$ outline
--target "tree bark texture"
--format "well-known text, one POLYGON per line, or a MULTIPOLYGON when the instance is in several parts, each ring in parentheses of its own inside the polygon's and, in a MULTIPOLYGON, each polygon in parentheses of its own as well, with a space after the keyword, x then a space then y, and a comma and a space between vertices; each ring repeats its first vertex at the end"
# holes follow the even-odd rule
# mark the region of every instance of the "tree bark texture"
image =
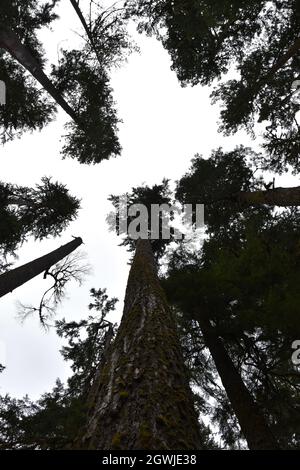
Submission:
POLYGON ((46 271, 52 266, 67 256, 83 243, 82 238, 75 238, 74 240, 47 254, 24 265, 9 271, 0 275, 0 297, 1 297, 12 291, 38 275, 46 271))
POLYGON ((178 337, 175 320, 166 302, 165 296, 159 284, 153 255, 149 240, 138 240, 135 256, 129 274, 122 320, 116 337, 111 345, 106 359, 92 387, 88 402, 89 409, 87 426, 73 448, 113 450, 162 449, 199 449, 201 445, 199 426, 178 337))

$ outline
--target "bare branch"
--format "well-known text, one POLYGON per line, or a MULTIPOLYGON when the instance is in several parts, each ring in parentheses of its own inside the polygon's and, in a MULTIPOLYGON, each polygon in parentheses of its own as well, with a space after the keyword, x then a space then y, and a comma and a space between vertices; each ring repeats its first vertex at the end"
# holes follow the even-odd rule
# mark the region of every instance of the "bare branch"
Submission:
POLYGON ((53 284, 43 293, 38 308, 31 305, 25 305, 18 301, 18 316, 22 322, 32 315, 38 313, 41 325, 46 329, 53 325, 48 324, 48 320, 54 317, 58 307, 66 295, 66 286, 69 281, 74 281, 81 285, 85 277, 91 273, 91 267, 86 261, 86 254, 80 251, 78 252, 73 252, 44 273, 44 279, 50 278, 53 280, 53 284))

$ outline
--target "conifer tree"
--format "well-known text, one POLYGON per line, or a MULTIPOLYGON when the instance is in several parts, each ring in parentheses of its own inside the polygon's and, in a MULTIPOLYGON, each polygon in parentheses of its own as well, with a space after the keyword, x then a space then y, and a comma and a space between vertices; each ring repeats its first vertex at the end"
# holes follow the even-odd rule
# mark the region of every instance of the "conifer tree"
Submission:
POLYGON ((89 396, 88 424, 74 447, 90 449, 124 449, 128 450, 141 449, 198 449, 202 447, 200 432, 194 405, 174 320, 158 281, 155 262, 150 241, 140 239, 137 243, 136 251, 129 275, 122 320, 116 337, 110 348, 106 359, 89 396))

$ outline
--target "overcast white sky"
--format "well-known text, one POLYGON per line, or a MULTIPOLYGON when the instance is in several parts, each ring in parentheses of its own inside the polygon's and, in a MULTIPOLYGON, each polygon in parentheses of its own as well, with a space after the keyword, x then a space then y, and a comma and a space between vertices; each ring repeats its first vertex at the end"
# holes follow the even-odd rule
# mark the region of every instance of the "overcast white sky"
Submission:
MULTIPOLYGON (((0 176, 2 181, 31 186, 39 182, 42 176, 47 175, 67 185, 71 193, 82 199, 82 208, 78 218, 59 239, 50 239, 39 243, 32 240, 22 246, 18 253, 17 266, 44 254, 71 240, 71 236, 81 236, 85 242, 84 249, 94 270, 80 289, 75 283, 69 285, 67 298, 59 309, 57 318, 64 317, 69 320, 79 320, 88 315, 89 291, 91 287, 107 287, 109 295, 120 298, 116 313, 111 319, 118 320, 121 316, 128 272, 128 254, 123 247, 119 247, 120 240, 108 230, 105 218, 111 207, 107 200, 109 194, 120 194, 144 182, 150 185, 161 182, 163 176, 176 181, 186 172, 195 153, 200 153, 208 157, 212 149, 222 145, 228 151, 238 144, 251 145, 257 149, 257 142, 252 142, 244 132, 226 138, 217 132, 218 107, 210 104, 208 87, 181 88, 174 72, 170 70, 169 55, 155 39, 134 34, 142 53, 132 55, 127 64, 112 73, 112 85, 119 115, 122 120, 119 135, 123 150, 121 157, 104 162, 96 166, 84 166, 72 160, 62 160, 60 154, 60 141, 66 116, 61 111, 55 121, 40 133, 29 134, 0 148, 1 169, 0 176)), ((0 376, 0 393, 21 397, 28 393, 31 398, 38 398, 41 393, 51 390, 57 377, 65 380, 70 372, 59 353, 62 342, 53 331, 46 333, 41 329, 38 319, 34 317, 21 324, 16 318, 16 300, 36 305, 45 286, 43 279, 36 278, 0 300, 0 361, 6 365, 6 369, 0 376)), ((68 1, 63 1, 59 9, 61 19, 55 23, 54 32, 45 31, 42 35, 49 59, 56 62, 58 46, 71 47, 78 38, 73 31, 80 31, 80 25, 68 1)), ((296 178, 286 175, 279 179, 281 185, 291 186, 297 183, 296 178)))

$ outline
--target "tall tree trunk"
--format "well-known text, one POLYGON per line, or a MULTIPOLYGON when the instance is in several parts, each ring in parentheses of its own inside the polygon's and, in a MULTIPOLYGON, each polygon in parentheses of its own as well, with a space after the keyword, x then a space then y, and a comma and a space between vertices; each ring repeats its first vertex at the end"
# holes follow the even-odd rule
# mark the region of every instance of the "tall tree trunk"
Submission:
POLYGON ((224 346, 223 343, 205 315, 199 314, 197 317, 206 345, 209 349, 230 402, 238 420, 242 431, 247 441, 249 449, 254 450, 262 450, 279 449, 278 445, 267 424, 263 416, 245 385, 239 373, 235 367, 224 346))
POLYGON ((174 319, 158 281, 155 263, 149 240, 139 240, 131 269, 129 274, 122 320, 116 338, 110 346, 107 358, 92 388, 88 401, 89 414, 86 427, 73 448, 110 450, 115 449, 127 450, 148 449, 159 450, 199 449, 201 445, 200 431, 189 385, 174 319))
POLYGON ((78 0, 70 0, 71 3, 83 27, 86 33, 91 45, 92 49, 93 49, 98 61, 101 67, 101 58, 100 58, 97 50, 97 46, 94 40, 91 30, 88 26, 81 10, 79 6, 79 4, 78 0))
POLYGON ((84 242, 80 238, 75 238, 74 240, 49 253, 26 264, 0 275, 0 297, 1 297, 12 291, 48 269, 55 264, 71 253, 84 242))
POLYGON ((82 124, 80 121, 78 116, 66 101, 44 72, 37 60, 32 55, 28 48, 24 46, 18 37, 13 31, 6 28, 5 29, 1 27, 0 34, 0 46, 8 52, 23 66, 30 72, 33 76, 64 110, 81 128, 82 124))
POLYGON ((257 191, 241 192, 237 195, 237 199, 242 202, 251 205, 255 206, 264 204, 274 206, 300 206, 300 185, 299 187, 281 188, 276 188, 274 189, 257 191))

